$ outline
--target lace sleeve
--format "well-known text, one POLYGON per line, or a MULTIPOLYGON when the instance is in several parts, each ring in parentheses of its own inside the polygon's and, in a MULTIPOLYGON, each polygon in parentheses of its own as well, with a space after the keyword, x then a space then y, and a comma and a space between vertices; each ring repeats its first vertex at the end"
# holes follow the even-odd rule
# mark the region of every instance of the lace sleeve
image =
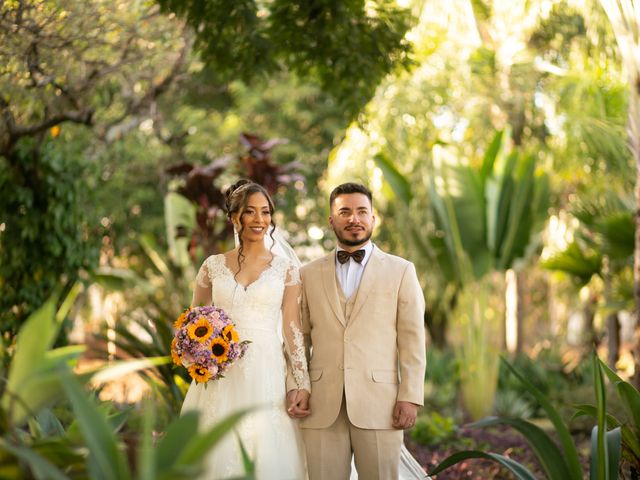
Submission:
POLYGON ((301 284, 299 269, 295 266, 291 265, 287 272, 285 282, 285 287, 287 287, 301 284))
POLYGON ((284 294, 282 307, 283 325, 283 333, 285 348, 287 355, 287 366, 289 373, 298 389, 304 389, 311 392, 303 334, 301 329, 300 310, 301 284, 299 272, 297 268, 292 266, 286 273, 284 294))
POLYGON ((212 298, 212 291, 211 293, 212 285, 210 275, 209 258, 207 258, 200 267, 196 277, 196 283, 193 294, 191 306, 199 306, 211 304, 212 298))

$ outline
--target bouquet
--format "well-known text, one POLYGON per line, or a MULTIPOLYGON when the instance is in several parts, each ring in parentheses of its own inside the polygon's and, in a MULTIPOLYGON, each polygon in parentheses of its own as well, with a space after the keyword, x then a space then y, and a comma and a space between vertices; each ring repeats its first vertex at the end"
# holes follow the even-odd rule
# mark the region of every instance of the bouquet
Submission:
POLYGON ((188 308, 175 322, 176 333, 171 344, 171 354, 173 362, 177 365, 186 367, 189 374, 196 382, 203 383, 223 377, 224 372, 237 360, 243 356, 250 342, 245 340, 241 342, 233 324, 223 309, 211 306, 188 308))

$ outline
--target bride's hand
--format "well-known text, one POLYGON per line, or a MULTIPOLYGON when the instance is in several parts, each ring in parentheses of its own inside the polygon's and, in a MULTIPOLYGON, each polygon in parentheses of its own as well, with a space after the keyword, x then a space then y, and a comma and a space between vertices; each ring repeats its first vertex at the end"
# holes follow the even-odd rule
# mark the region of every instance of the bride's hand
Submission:
POLYGON ((307 416, 311 413, 309 406, 310 393, 307 390, 301 389, 289 391, 287 395, 288 406, 287 411, 290 417, 295 418, 303 418, 307 416))

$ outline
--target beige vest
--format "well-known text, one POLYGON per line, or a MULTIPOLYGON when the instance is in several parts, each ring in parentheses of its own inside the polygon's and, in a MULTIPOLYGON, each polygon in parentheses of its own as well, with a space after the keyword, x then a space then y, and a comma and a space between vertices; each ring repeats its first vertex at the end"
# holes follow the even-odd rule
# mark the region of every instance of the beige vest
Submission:
POLYGON ((350 319, 358 292, 358 288, 352 293, 351 297, 347 300, 345 295, 341 287, 338 279, 336 277, 336 285, 338 292, 341 307, 343 312, 345 316, 346 324, 350 323, 350 319))

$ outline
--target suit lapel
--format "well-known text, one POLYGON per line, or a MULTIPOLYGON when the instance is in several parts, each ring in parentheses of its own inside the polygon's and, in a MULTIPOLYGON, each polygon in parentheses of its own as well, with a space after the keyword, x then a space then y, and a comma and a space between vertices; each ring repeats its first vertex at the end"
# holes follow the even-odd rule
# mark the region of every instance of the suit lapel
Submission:
POLYGON ((378 276, 378 274, 384 262, 384 257, 382 253, 378 248, 374 246, 371 256, 366 265, 357 291, 351 316, 351 319, 355 318, 359 311, 365 304, 378 276))
POLYGON ((344 325, 346 324, 344 313, 341 307, 340 300, 337 288, 338 288, 338 282, 336 278, 335 253, 333 253, 326 256, 322 265, 322 276, 325 293, 330 306, 338 320, 344 325))

